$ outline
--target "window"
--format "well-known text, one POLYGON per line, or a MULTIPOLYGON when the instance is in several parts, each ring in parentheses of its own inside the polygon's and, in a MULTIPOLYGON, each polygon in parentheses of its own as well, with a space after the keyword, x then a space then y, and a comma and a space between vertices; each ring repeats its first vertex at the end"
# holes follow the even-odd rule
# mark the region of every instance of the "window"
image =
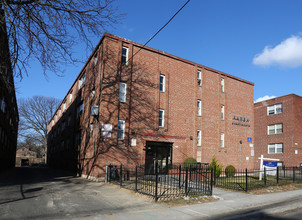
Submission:
POLYGON ((84 105, 83 102, 79 104, 77 108, 77 117, 80 117, 83 112, 84 105))
POLYGON ((224 120, 225 116, 225 114, 224 105, 221 105, 221 120, 224 120))
POLYGON ((65 121, 63 121, 62 124, 62 131, 64 131, 65 127, 65 121))
POLYGON ((277 143, 279 144, 269 144, 268 147, 268 154, 278 154, 283 153, 283 144, 281 143, 277 143))
POLYGON ((54 120, 52 120, 52 127, 54 124, 54 120))
POLYGON ((270 115, 279 114, 283 112, 282 104, 275 104, 277 105, 272 105, 267 107, 267 115, 270 115))
POLYGON ((164 127, 164 112, 165 114, 164 110, 160 109, 159 112, 159 127, 164 127))
POLYGON ((71 115, 69 114, 68 116, 67 125, 70 126, 71 124, 71 115))
POLYGON ((90 136, 94 135, 93 134, 93 130, 94 126, 93 123, 90 123, 90 136))
POLYGON ((269 125, 268 128, 268 135, 276 134, 280 134, 283 133, 283 124, 276 124, 272 125, 269 125))
POLYGON ((160 75, 160 92, 165 92, 165 75, 160 75))
POLYGON ((122 47, 122 48, 121 63, 124 64, 128 65, 128 53, 129 49, 126 47, 122 47))
POLYGON ((125 121, 123 120, 118 120, 117 132, 117 136, 118 140, 124 140, 125 128, 125 121))
POLYGON ((197 73, 197 81, 199 86, 202 86, 202 71, 198 70, 197 73))
POLYGON ((4 99, 1 99, 0 102, 0 108, 3 113, 5 112, 5 103, 4 99))
POLYGON ((59 109, 59 118, 61 115, 61 109, 59 109))
POLYGON ((63 113, 66 109, 66 105, 67 101, 65 99, 63 106, 63 113))
POLYGON ((197 113, 198 116, 202 116, 202 104, 201 100, 197 100, 197 111, 198 115, 197 113))
POLYGON ((85 74, 85 72, 80 79, 79 82, 78 86, 79 84, 79 88, 80 90, 83 86, 85 82, 86 77, 85 74))
POLYGON ((94 56, 94 65, 96 65, 98 60, 97 55, 96 53, 94 56))
POLYGON ((221 148, 224 148, 225 147, 224 138, 224 133, 221 133, 221 148))
POLYGON ((91 93, 91 96, 93 100, 95 97, 95 89, 93 89, 91 93))
POLYGON ((71 103, 72 99, 72 95, 73 97, 72 92, 72 90, 69 94, 69 103, 71 103))
POLYGON ((224 78, 221 78, 221 92, 224 92, 225 91, 224 84, 224 78))
POLYGON ((200 134, 202 134, 201 131, 202 130, 197 130, 197 146, 201 146, 202 140, 202 135, 200 134))
POLYGON ((126 94, 127 84, 125 83, 120 82, 119 97, 119 101, 122 102, 126 102, 126 94))

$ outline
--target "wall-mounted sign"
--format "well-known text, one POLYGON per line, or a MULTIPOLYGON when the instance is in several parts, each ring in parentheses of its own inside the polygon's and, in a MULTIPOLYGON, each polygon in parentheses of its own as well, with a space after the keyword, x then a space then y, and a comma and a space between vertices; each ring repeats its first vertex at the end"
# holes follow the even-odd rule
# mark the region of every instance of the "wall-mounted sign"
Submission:
POLYGON ((250 137, 248 137, 247 140, 247 142, 251 143, 252 142, 252 138, 250 137))
POLYGON ((243 116, 233 116, 233 120, 235 121, 239 121, 237 122, 233 122, 232 125, 237 125, 246 127, 250 127, 250 126, 249 124, 245 124, 245 123, 249 123, 250 121, 251 120, 247 117, 243 116))

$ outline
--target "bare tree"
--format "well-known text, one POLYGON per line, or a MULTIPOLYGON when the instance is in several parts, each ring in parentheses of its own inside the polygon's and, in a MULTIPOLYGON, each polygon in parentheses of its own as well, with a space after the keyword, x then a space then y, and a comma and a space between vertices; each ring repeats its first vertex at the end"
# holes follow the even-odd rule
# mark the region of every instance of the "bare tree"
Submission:
MULTIPOLYGON (((120 20, 122 15, 118 13, 114 0, 15 0, 0 0, 0 27, 2 30, 0 34, 4 34, 8 40, 12 65, 15 75, 21 77, 25 73, 31 59, 34 58, 38 60, 43 68, 45 77, 47 71, 62 72, 62 64, 75 62, 72 52, 73 46, 81 42, 85 42, 88 47, 92 48, 90 37, 91 35, 100 36, 108 26, 112 25, 120 20)), ((2 51, 4 45, 0 44, 2 51)))
POLYGON ((49 121, 53 115, 60 104, 60 100, 52 97, 36 96, 30 98, 22 98, 18 100, 20 121, 19 124, 19 136, 26 140, 31 139, 35 143, 39 143, 44 147, 45 157, 46 159, 47 145, 48 129, 48 125, 49 121))

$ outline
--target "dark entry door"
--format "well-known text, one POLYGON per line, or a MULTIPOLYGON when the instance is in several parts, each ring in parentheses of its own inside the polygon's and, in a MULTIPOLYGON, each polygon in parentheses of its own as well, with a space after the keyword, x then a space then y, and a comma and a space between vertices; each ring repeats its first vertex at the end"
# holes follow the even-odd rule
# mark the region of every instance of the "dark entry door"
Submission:
POLYGON ((172 143, 158 142, 147 142, 146 145, 145 169, 147 174, 153 174, 155 173, 156 163, 157 165, 157 169, 158 173, 163 174, 168 173, 168 168, 171 166, 172 162, 172 143))

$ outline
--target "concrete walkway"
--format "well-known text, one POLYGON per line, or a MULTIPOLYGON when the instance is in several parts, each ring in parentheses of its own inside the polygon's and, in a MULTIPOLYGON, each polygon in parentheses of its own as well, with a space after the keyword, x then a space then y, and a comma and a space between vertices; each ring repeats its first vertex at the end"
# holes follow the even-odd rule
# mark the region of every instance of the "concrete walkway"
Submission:
MULTIPOLYGON (((171 219, 249 219, 248 216, 257 213, 261 213, 261 216, 266 217, 263 219, 287 219, 285 218, 275 218, 272 216, 277 216, 281 213, 299 208, 302 208, 302 190, 291 191, 258 195, 238 192, 226 191, 218 189, 214 189, 213 196, 219 198, 219 200, 214 202, 182 206, 174 207, 171 208, 159 203, 150 202, 150 206, 146 209, 146 202, 143 209, 140 208, 136 209, 132 206, 133 210, 126 210, 122 213, 115 213, 109 216, 100 215, 87 218, 88 219, 166 219, 164 220, 171 219)), ((122 194, 130 193, 122 190, 122 194)), ((259 218, 250 218, 254 220, 259 218)))

